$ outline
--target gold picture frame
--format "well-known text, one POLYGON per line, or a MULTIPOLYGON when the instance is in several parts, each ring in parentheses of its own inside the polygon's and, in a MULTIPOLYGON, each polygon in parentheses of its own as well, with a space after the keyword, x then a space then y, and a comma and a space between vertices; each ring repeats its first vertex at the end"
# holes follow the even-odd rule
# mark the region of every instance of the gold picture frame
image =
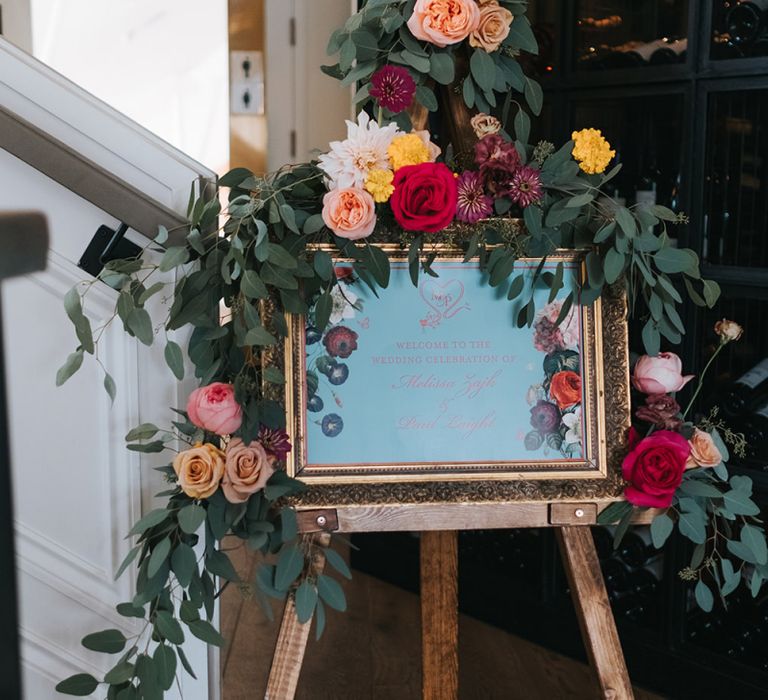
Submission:
MULTIPOLYGON (((307 410, 306 359, 304 341, 306 326, 303 315, 287 315, 288 334, 283 353, 267 359, 273 364, 284 365, 286 380, 285 395, 288 430, 293 446, 287 465, 288 474, 311 486, 295 503, 303 507, 334 507, 350 504, 504 501, 546 502, 580 499, 615 500, 622 492, 621 466, 629 421, 629 367, 625 293, 615 286, 605 290, 602 297, 589 307, 581 307, 583 402, 584 447, 579 459, 472 461, 432 460, 428 462, 381 463, 363 460, 351 463, 314 465, 307 462, 307 410)), ((548 257, 547 266, 562 263, 577 267, 583 279, 584 251, 558 251, 548 257)), ((439 246, 436 263, 463 263, 463 252, 453 247, 439 246)), ((392 246, 387 249, 395 271, 406 262, 407 255, 402 249, 392 246)), ((378 303, 387 304, 389 289, 381 291, 378 303)), ((538 260, 524 259, 518 262, 538 265, 538 260)))

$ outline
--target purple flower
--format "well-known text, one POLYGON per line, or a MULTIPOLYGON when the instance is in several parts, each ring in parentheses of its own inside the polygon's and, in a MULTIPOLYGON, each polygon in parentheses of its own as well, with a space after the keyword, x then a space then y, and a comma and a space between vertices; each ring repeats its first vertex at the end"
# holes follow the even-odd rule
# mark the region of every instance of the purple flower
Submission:
POLYGON ((311 412, 318 412, 323 411, 324 403, 321 397, 316 394, 307 400, 307 410, 311 412))
POLYGON ((411 105, 416 89, 416 84, 407 69, 399 66, 386 65, 373 74, 371 80, 370 95, 379 101, 380 105, 394 113, 402 112, 411 105))
POLYGON ((456 218, 460 221, 471 224, 491 215, 493 208, 493 199, 485 193, 483 177, 480 172, 470 171, 464 171, 458 179, 457 183, 458 191, 458 198, 456 218))
POLYGON ((339 363, 335 362, 327 374, 330 383, 335 386, 342 385, 347 379, 349 375, 349 367, 344 363, 339 363))
POLYGON ((322 433, 329 437, 336 437, 343 431, 343 420, 338 414, 332 413, 323 417, 321 424, 322 433))
POLYGON ((258 435, 258 440, 267 452, 273 455, 279 460, 284 460, 287 455, 291 450, 291 443, 288 435, 284 430, 278 429, 271 429, 261 425, 258 435))
POLYGON ((530 422, 533 428, 543 434, 549 434, 554 432, 558 429, 561 419, 561 413, 557 405, 540 399, 537 404, 530 410, 531 418, 530 422))
POLYGON ((542 195, 542 189, 539 171, 533 167, 527 166, 522 166, 513 175, 509 185, 507 193, 511 199, 521 207, 525 208, 539 201, 542 195))
POLYGON ((480 171, 490 192, 500 197, 506 195, 513 176, 521 166, 519 155, 514 145, 498 134, 489 134, 475 144, 475 163, 480 167, 480 171))

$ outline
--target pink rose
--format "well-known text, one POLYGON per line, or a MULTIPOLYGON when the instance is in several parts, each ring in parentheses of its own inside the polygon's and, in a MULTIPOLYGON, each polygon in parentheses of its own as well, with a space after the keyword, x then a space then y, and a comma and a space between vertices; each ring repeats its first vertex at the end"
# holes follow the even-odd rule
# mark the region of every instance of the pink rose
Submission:
POLYGON ((654 357, 645 355, 640 358, 634 367, 633 382, 634 386, 640 391, 647 394, 660 394, 676 392, 683 388, 693 377, 693 375, 682 376, 682 361, 675 353, 663 352, 654 357))
POLYGON ((333 231, 339 237, 351 240, 357 240, 367 237, 372 233, 376 223, 375 204, 373 197, 366 190, 351 187, 331 190, 323 198, 322 218, 327 227, 333 231))
POLYGON ((476 0, 417 0, 413 13, 407 23, 408 28, 416 39, 428 42, 440 47, 458 43, 465 39, 478 28, 480 21, 480 10, 476 0))
POLYGON ((187 403, 187 413, 191 422, 195 425, 207 431, 222 435, 231 434, 240 428, 242 421, 242 409, 235 399, 233 384, 217 382, 207 386, 199 388, 192 392, 187 403))
POLYGON ((225 467, 222 488, 226 499, 231 503, 243 503, 247 501, 251 494, 263 489, 274 472, 274 458, 269 456, 263 446, 258 442, 253 442, 246 446, 240 438, 233 438, 227 446, 225 456, 225 467))

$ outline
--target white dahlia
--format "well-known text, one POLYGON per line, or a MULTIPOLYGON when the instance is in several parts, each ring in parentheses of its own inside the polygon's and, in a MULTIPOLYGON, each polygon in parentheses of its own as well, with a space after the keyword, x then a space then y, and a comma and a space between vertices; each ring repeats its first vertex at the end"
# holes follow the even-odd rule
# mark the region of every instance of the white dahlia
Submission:
POLYGON ((387 151, 392 140, 399 132, 397 125, 393 123, 381 127, 362 110, 358 116, 357 123, 347 121, 348 134, 346 140, 330 142, 330 153, 321 155, 319 159, 319 167, 327 174, 329 189, 354 187, 363 188, 369 170, 380 169, 386 170, 391 168, 387 151))

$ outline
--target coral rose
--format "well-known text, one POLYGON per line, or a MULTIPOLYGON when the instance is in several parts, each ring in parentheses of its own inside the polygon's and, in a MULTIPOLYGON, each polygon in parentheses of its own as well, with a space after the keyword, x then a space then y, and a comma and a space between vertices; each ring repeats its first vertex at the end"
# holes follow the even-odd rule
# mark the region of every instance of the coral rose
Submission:
POLYGON ((417 0, 413 12, 407 23, 408 28, 415 38, 442 47, 461 42, 479 27, 480 19, 480 9, 474 0, 417 0))
POLYGON ((436 232, 446 228, 452 221, 456 213, 458 198, 458 191, 456 179, 448 167, 443 163, 434 163, 428 162, 417 165, 405 166, 396 171, 394 182, 395 190, 390 200, 390 205, 397 223, 406 231, 436 232))
POLYGON ((550 393, 552 397, 558 404, 561 411, 580 403, 582 398, 582 384, 580 374, 569 370, 558 372, 553 375, 550 386, 550 393))
POLYGON ((674 431, 657 431, 637 442, 625 458, 622 465, 623 476, 630 483, 625 489, 625 498, 635 506, 665 508, 671 505, 675 491, 681 483, 686 464, 690 451, 689 443, 684 437, 674 431))
POLYGON ((716 467, 723 461, 723 457, 715 444, 711 435, 707 432, 696 428, 692 436, 689 441, 690 451, 686 466, 687 469, 699 467, 716 467))
POLYGON ((239 429, 242 422, 242 409, 235 399, 234 388, 232 384, 217 382, 204 387, 200 387, 191 393, 187 403, 187 413, 191 422, 195 425, 207 431, 222 435, 230 434, 239 429))
POLYGON ((682 361, 676 354, 668 352, 662 352, 654 357, 645 355, 640 358, 635 366, 633 376, 633 384, 640 391, 647 394, 659 394, 675 392, 680 390, 692 379, 693 375, 682 376, 682 361))
POLYGON ((337 236, 351 240, 357 240, 369 236, 373 231, 376 223, 375 204, 373 197, 367 191, 353 187, 330 190, 323 198, 322 218, 326 226, 337 236))
POLYGON ((253 442, 246 446, 240 438, 235 438, 228 443, 225 455, 225 470, 222 485, 222 489, 227 500, 232 503, 244 503, 254 493, 264 488, 269 479, 274 472, 274 457, 270 457, 261 443, 253 442))
POLYGON ((210 497, 217 489, 224 473, 224 462, 223 453, 216 447, 210 443, 206 443, 181 452, 174 458, 173 467, 178 479, 178 483, 183 492, 192 498, 203 499, 210 497))
POLYGON ((470 35, 469 42, 472 47, 481 48, 490 53, 497 50, 509 34, 511 25, 514 18, 509 10, 500 6, 497 0, 486 0, 480 6, 480 18, 478 26, 470 35))

